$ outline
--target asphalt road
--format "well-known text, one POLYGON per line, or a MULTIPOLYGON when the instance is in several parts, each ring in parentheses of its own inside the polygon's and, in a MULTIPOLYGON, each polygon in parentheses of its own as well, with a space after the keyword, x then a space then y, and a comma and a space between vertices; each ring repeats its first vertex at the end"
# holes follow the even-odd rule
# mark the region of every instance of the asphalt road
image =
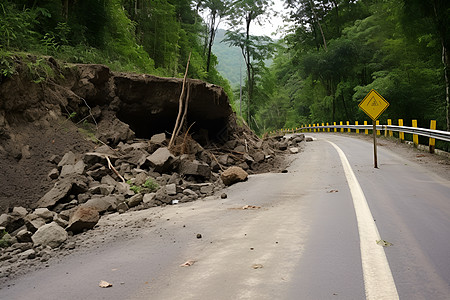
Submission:
POLYGON ((227 189, 228 198, 223 200, 217 197, 184 204, 110 217, 109 222, 131 221, 152 218, 151 226, 136 229, 136 238, 117 241, 86 252, 70 256, 62 262, 19 278, 0 290, 0 299, 244 299, 450 299, 450 182, 431 171, 382 147, 378 147, 379 169, 374 169, 371 142, 339 135, 317 134, 315 141, 307 144, 302 152, 297 155, 286 174, 266 174, 251 176, 247 182, 237 184, 227 189), (101 279, 114 285, 105 289, 97 286, 101 279), (179 266, 189 260, 196 261, 191 267, 179 266), (246 205, 258 206, 250 209, 241 209, 246 205), (156 211, 160 218, 153 218, 156 211))

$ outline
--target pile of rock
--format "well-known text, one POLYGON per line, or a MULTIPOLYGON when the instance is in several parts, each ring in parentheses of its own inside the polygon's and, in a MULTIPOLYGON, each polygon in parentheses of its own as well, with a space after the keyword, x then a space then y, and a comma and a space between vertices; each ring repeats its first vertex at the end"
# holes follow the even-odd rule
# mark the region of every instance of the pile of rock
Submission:
POLYGON ((47 175, 55 181, 54 186, 38 201, 34 210, 15 206, 11 211, 0 216, 1 246, 5 247, 0 254, 0 262, 5 261, 11 263, 21 259, 39 259, 44 262, 50 257, 52 249, 59 247, 72 235, 94 228, 102 214, 114 212, 122 213, 126 211, 191 201, 210 195, 227 185, 246 180, 249 172, 255 172, 258 166, 274 158, 275 154, 287 150, 296 154, 295 148, 304 140, 303 134, 286 137, 279 136, 262 141, 252 136, 231 140, 219 149, 208 151, 190 138, 188 146, 178 147, 176 151, 170 151, 167 146, 167 136, 163 133, 154 136, 149 140, 121 143, 114 149, 104 145, 91 152, 80 154, 68 152, 60 159, 54 155, 50 159, 56 167, 47 175))

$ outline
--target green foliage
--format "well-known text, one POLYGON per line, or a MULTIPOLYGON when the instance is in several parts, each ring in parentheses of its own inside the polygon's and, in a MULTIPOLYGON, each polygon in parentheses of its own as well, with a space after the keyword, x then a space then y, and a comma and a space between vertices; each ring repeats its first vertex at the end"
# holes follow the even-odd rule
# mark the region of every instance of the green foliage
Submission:
POLYGON ((4 78, 8 78, 15 74, 16 70, 16 67, 14 63, 14 57, 12 53, 8 51, 4 51, 0 49, 0 83, 2 82, 4 78))
POLYGON ((146 180, 144 184, 140 185, 134 185, 131 180, 128 180, 127 183, 128 184, 130 185, 130 189, 136 194, 141 193, 148 193, 155 192, 161 187, 151 178, 150 178, 146 180))
POLYGON ((158 190, 159 189, 159 185, 152 179, 150 178, 141 186, 151 192, 154 192, 158 190))
POLYGON ((416 119, 422 124, 428 124, 430 119, 436 119, 439 128, 446 129, 446 111, 444 69, 442 62, 442 38, 439 24, 447 24, 449 20, 444 11, 450 11, 450 3, 443 1, 406 1, 396 0, 374 1, 323 1, 322 5, 306 0, 291 0, 287 2, 300 9, 291 17, 296 21, 296 31, 285 38, 282 51, 278 51, 273 64, 260 81, 255 90, 262 91, 259 95, 256 117, 266 130, 270 130, 285 127, 296 127, 302 124, 341 121, 369 120, 367 116, 356 106, 372 88, 377 90, 390 102, 390 106, 381 118, 382 123, 388 118, 394 119, 403 118, 406 124, 411 124, 411 119, 416 119), (433 5, 440 6, 438 15, 433 15, 433 5), (323 30, 323 38, 319 28, 319 23, 323 30), (314 11, 310 7, 315 4, 314 11), (327 44, 325 48, 324 38, 327 44))
MULTIPOLYGON (((15 71, 10 59, 4 54, 8 51, 22 51, 48 55, 68 62, 105 64, 118 71, 128 71, 166 76, 183 76, 189 53, 193 52, 188 76, 209 81, 222 85, 229 91, 228 83, 215 69, 218 60, 211 55, 212 66, 207 73, 206 68, 207 59, 202 44, 202 35, 206 27, 189 0, 144 0, 140 1, 130 0, 102 0, 50 1, 4 0, 0 5, 0 68, 2 79, 11 76, 15 71)), ((29 67, 32 80, 38 83, 46 80, 46 75, 53 75, 47 70, 41 70, 43 66, 32 63, 29 67)))
POLYGON ((50 78, 54 78, 55 74, 53 70, 44 58, 39 58, 34 61, 32 60, 27 62, 26 64, 30 80, 35 83, 40 83, 45 81, 49 79, 50 78))
POLYGON ((11 236, 5 231, 1 232, 0 233, 0 248, 5 248, 11 245, 11 236))

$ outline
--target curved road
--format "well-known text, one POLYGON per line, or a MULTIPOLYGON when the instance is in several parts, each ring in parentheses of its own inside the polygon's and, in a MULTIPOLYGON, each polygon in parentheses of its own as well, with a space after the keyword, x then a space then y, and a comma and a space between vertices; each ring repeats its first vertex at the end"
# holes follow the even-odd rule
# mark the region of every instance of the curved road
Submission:
POLYGON ((378 148, 379 169, 373 169, 372 144, 366 141, 349 137, 329 134, 317 134, 315 141, 307 144, 291 165, 287 174, 266 174, 251 176, 248 182, 237 184, 227 189, 228 199, 211 198, 190 203, 138 212, 108 216, 109 223, 125 218, 132 220, 144 220, 158 213, 162 218, 154 218, 149 226, 137 230, 137 238, 115 242, 83 254, 71 255, 63 262, 16 279, 0 290, 0 299, 450 299, 450 182, 382 147, 378 148), (105 289, 97 287, 100 279, 113 283, 113 287, 105 289), (179 267, 187 260, 196 261, 191 267, 179 267), (253 205, 258 207, 242 209, 245 205, 253 205), (197 233, 201 233, 203 238, 196 238, 197 233))

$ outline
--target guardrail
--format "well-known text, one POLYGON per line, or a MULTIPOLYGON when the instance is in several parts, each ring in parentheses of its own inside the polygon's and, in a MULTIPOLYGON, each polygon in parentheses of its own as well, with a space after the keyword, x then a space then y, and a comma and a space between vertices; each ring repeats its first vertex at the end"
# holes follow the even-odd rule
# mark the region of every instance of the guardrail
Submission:
MULTIPOLYGON (((418 136, 429 137, 429 150, 431 154, 435 152, 435 139, 450 142, 450 132, 446 131, 436 130, 436 120, 431 120, 430 125, 430 129, 422 128, 417 127, 417 120, 412 120, 412 126, 403 126, 403 120, 399 118, 399 125, 392 125, 391 119, 388 119, 386 125, 380 125, 378 120, 376 124, 377 135, 381 135, 381 131, 385 131, 383 135, 393 137, 393 132, 398 132, 400 140, 404 143, 404 133, 413 134, 413 142, 416 147, 418 146, 418 136)), ((335 121, 333 125, 322 123, 303 125, 302 127, 289 129, 283 129, 271 132, 274 133, 279 133, 302 132, 308 131, 311 132, 316 132, 325 131, 329 132, 332 130, 335 132, 344 132, 346 128, 347 132, 354 130, 358 133, 362 130, 364 130, 366 134, 373 129, 373 125, 368 125, 366 120, 362 126, 356 120, 355 125, 350 125, 348 120, 344 126, 342 120, 338 125, 335 121)))

